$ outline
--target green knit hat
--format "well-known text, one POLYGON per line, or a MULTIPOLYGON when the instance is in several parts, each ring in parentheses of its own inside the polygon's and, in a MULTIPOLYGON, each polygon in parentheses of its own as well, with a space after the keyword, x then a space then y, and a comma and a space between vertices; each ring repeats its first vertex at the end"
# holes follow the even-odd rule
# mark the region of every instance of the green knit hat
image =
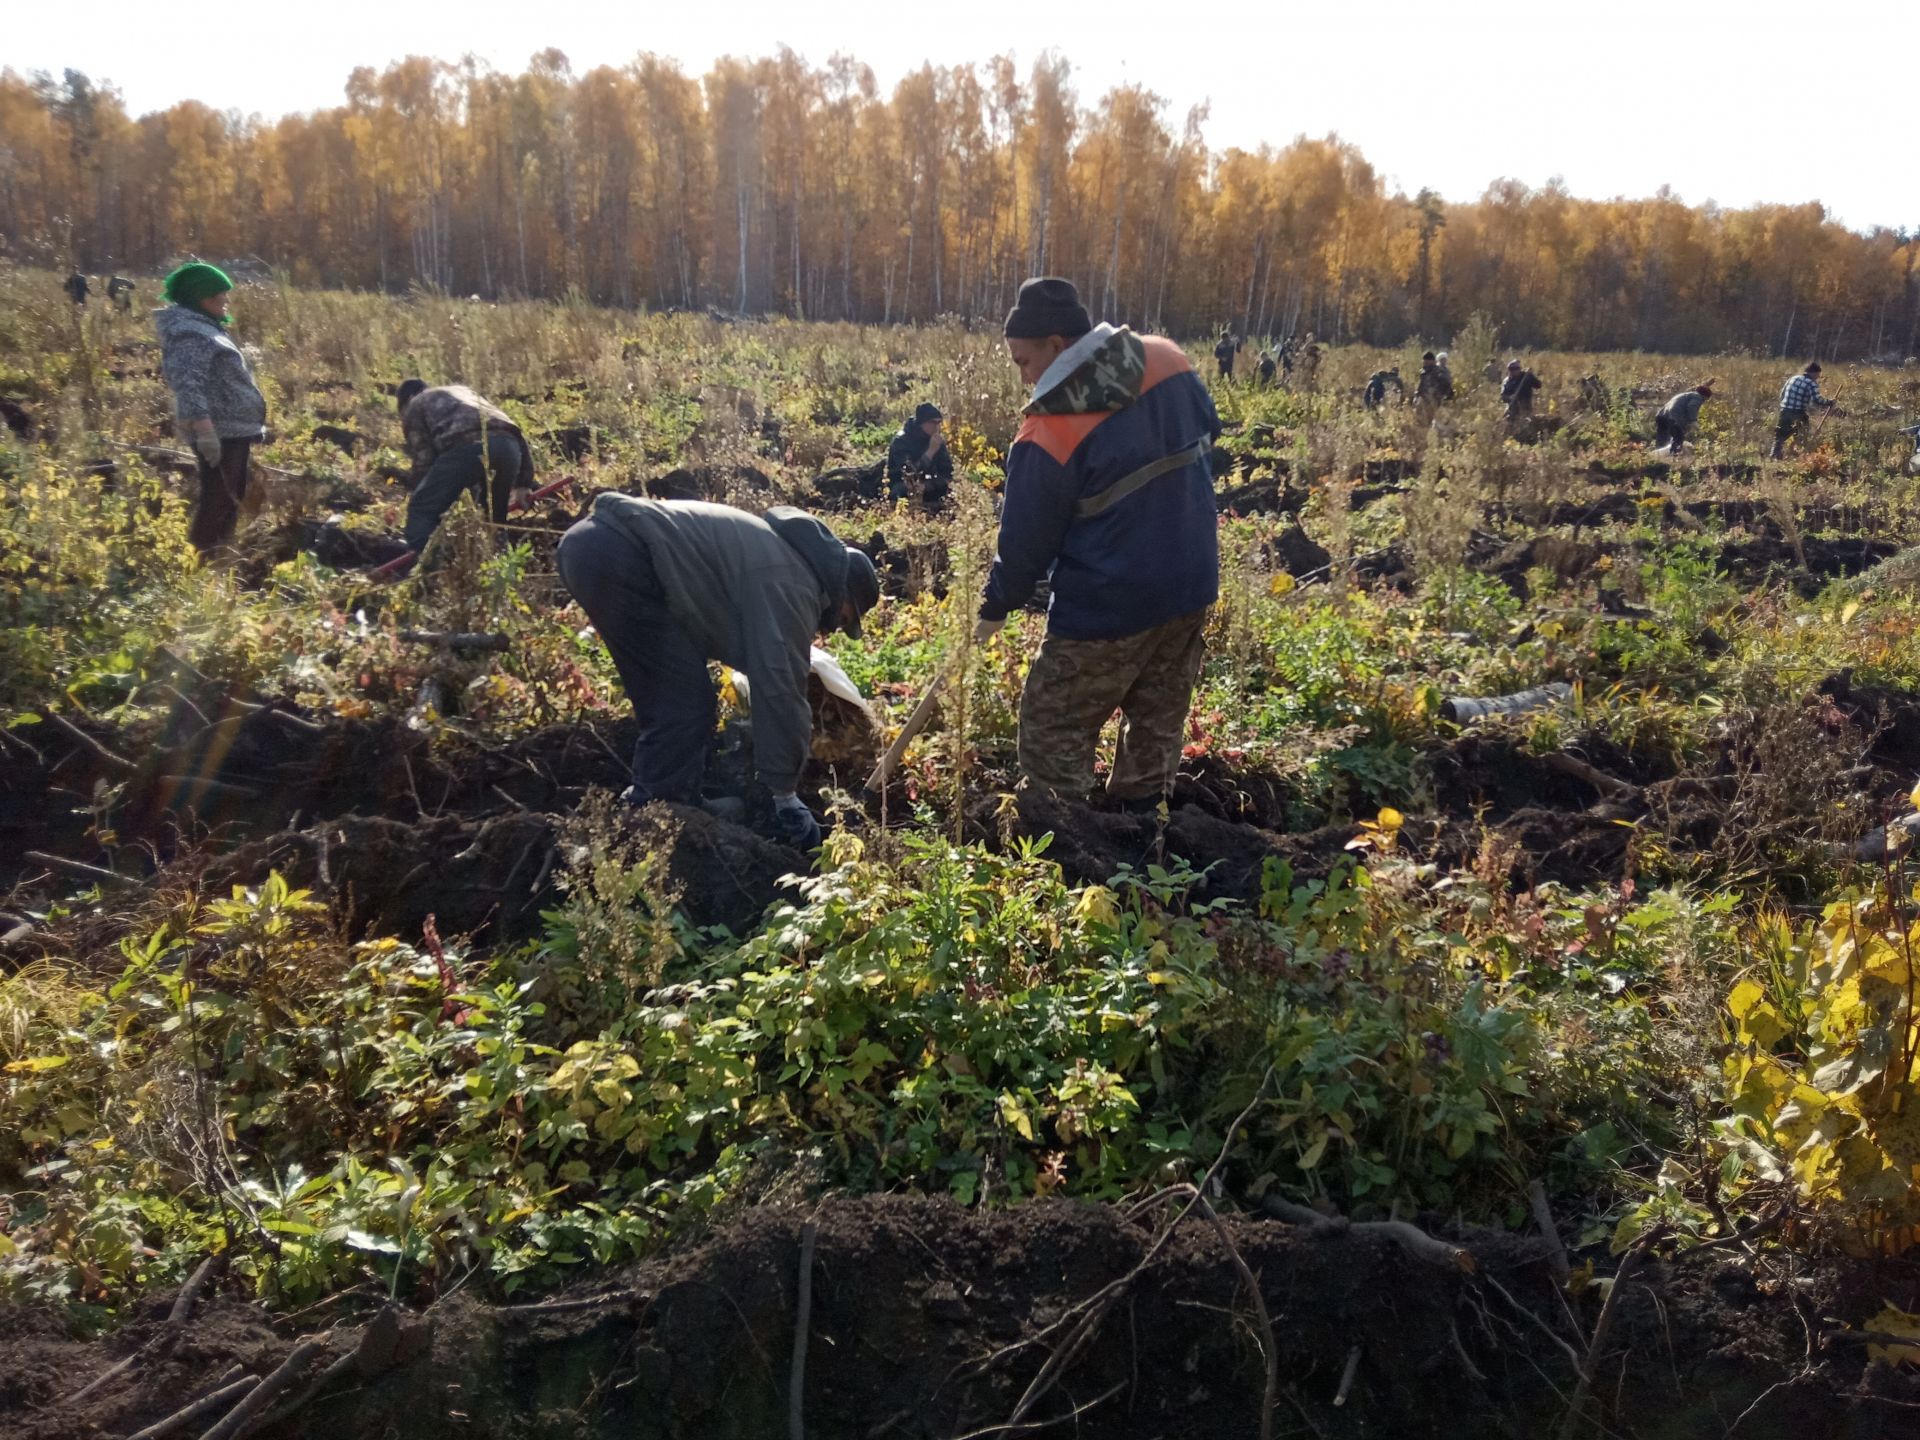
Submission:
POLYGON ((190 262, 179 267, 170 273, 163 282, 163 295, 168 301, 178 304, 192 306, 209 297, 233 289, 233 282, 224 272, 212 265, 201 262, 190 262))

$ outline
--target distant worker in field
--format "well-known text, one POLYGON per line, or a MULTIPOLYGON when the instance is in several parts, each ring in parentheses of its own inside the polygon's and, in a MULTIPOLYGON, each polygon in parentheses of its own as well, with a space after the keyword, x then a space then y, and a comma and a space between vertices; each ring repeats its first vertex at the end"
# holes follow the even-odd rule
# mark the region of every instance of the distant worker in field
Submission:
POLYGON ((1363 403, 1368 410, 1376 409, 1385 403, 1386 390, 1390 385, 1398 396, 1404 398, 1404 386, 1397 367, 1375 371, 1367 381, 1363 394, 1363 403))
POLYGON ((1506 419, 1510 422, 1517 422, 1531 416, 1534 395, 1541 387, 1541 382, 1535 374, 1524 367, 1518 358, 1509 361, 1500 397, 1506 406, 1506 419))
POLYGON ((1279 366, 1279 360, 1276 352, 1271 348, 1260 353, 1257 366, 1257 377, 1259 385, 1263 388, 1270 388, 1275 382, 1279 366))
POLYGON ((837 629, 858 638, 863 617, 879 599, 878 575, 866 555, 842 544, 822 522, 792 507, 775 507, 761 516, 727 506, 695 501, 657 501, 607 491, 597 496, 588 515, 564 533, 556 557, 560 577, 606 644, 639 724, 628 800, 698 803, 718 703, 707 663, 715 659, 746 674, 750 686, 756 772, 772 794, 774 834, 784 843, 805 850, 821 840, 818 822, 796 791, 811 750, 812 714, 806 690, 814 636, 837 629))
POLYGON ((123 313, 130 312, 135 288, 134 282, 115 273, 109 280, 106 293, 111 303, 123 313))
POLYGON ((1666 449, 1670 454, 1678 455, 1697 427, 1702 406, 1712 395, 1713 380, 1709 379, 1690 389, 1672 396, 1655 416, 1654 450, 1666 449))
POLYGON ((1153 810, 1170 794, 1180 757, 1193 688, 1202 670, 1206 616, 1218 593, 1217 514, 1208 455, 1221 427, 1212 399, 1178 344, 1103 323, 1095 327, 1070 281, 1038 277, 1023 284, 1003 326, 1009 354, 1031 394, 1010 452, 997 550, 986 584, 975 638, 984 642, 1051 577, 1047 633, 1027 677, 1020 711, 1018 758, 1026 781, 1078 800, 1094 789, 1094 751, 1102 728, 1117 709, 1124 719, 1105 793, 1127 810, 1153 810))
POLYGON ((1434 352, 1428 351, 1422 355, 1422 368, 1416 382, 1414 402, 1428 412, 1454 399, 1454 390, 1451 375, 1442 365, 1434 352))
POLYGON ((922 403, 890 442, 886 468, 889 498, 897 501, 913 497, 917 485, 918 497, 928 509, 937 509, 950 492, 953 479, 952 455, 945 442, 942 412, 932 403, 922 403))
POLYGON ((420 553, 460 495, 469 493, 496 524, 504 522, 510 510, 528 500, 534 487, 535 470, 531 448, 517 424, 501 410, 464 385, 428 386, 424 380, 410 377, 399 386, 396 396, 406 450, 413 464, 409 479, 411 490, 403 538, 411 551, 420 553))
POLYGON ((1812 409, 1831 410, 1834 406, 1834 400, 1821 396, 1818 386, 1822 368, 1818 361, 1812 361, 1800 373, 1789 378, 1783 388, 1771 457, 1776 460, 1784 457, 1784 448, 1787 440, 1809 430, 1812 409))
POLYGON ((1224 380, 1231 380, 1233 373, 1236 356, 1240 346, 1231 331, 1223 333, 1217 342, 1213 351, 1218 367, 1220 378, 1224 380))
POLYGON ((76 307, 85 307, 90 294, 89 278, 82 272, 74 270, 65 281, 62 288, 76 307))
POLYGON ((248 484, 250 451, 265 434, 266 404, 241 347, 227 334, 232 280, 214 266, 192 261, 167 275, 162 294, 171 303, 153 314, 162 349, 162 371, 175 400, 176 433, 189 440, 198 460, 199 492, 190 522, 189 539, 204 556, 231 541, 248 484))
POLYGON ((1311 390, 1316 384, 1323 357, 1322 349, 1310 334, 1299 356, 1299 365, 1302 385, 1311 390))

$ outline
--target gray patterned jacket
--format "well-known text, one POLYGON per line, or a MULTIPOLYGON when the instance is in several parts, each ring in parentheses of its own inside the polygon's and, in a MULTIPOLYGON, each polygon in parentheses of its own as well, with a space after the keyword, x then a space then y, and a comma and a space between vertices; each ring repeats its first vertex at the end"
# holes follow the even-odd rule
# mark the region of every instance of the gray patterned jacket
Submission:
POLYGON ((154 311, 155 328, 162 344, 162 370, 175 399, 176 417, 184 428, 196 419, 209 418, 221 439, 261 438, 266 420, 266 402, 253 377, 246 355, 218 322, 199 310, 176 305, 154 311))

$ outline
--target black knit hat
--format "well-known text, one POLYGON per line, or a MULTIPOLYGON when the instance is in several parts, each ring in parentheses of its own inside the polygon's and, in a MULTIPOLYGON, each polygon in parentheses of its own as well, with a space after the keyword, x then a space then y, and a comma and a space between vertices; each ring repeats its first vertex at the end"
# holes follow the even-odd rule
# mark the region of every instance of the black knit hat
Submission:
POLYGON ((842 624, 846 634, 857 638, 861 636, 861 618, 876 605, 880 597, 880 584, 873 562, 865 553, 851 546, 847 546, 846 596, 853 602, 854 614, 842 624))
POLYGON ((1005 338, 1036 339, 1058 336, 1071 340, 1085 336, 1092 328, 1092 322, 1072 283, 1056 276, 1028 279, 1020 288, 1016 304, 1008 313, 1004 329, 1005 338))
POLYGON ((415 377, 404 380, 397 388, 395 395, 398 409, 404 412, 413 399, 429 388, 424 380, 415 377))
POLYGON ((919 405, 914 413, 912 423, 916 425, 923 424, 930 421, 940 421, 944 418, 940 409, 934 404, 927 402, 919 405))

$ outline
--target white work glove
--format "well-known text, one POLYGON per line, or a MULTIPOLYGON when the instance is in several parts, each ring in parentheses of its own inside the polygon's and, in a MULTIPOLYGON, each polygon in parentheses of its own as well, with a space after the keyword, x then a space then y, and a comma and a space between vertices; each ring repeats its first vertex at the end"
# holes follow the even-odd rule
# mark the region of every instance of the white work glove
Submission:
POLYGON ((781 843, 809 852, 821 843, 821 834, 818 822, 804 803, 794 794, 773 796, 773 829, 776 837, 781 843))
POLYGON ((983 617, 977 621, 973 636, 974 644, 984 644, 1000 631, 1004 627, 1005 619, 987 619, 983 617))
POLYGON ((195 427, 191 442, 194 450, 203 462, 210 467, 218 467, 222 453, 222 443, 210 423, 204 423, 195 427))

